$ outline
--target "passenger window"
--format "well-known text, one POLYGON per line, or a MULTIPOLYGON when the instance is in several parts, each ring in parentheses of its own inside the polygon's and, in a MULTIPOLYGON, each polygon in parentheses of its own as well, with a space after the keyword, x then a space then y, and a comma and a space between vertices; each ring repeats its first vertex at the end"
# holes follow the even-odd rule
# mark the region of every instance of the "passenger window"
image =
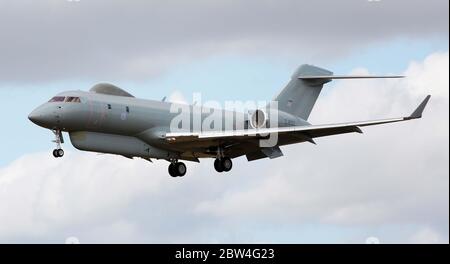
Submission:
POLYGON ((53 98, 48 101, 50 102, 63 102, 65 98, 64 96, 57 96, 53 97, 53 98))

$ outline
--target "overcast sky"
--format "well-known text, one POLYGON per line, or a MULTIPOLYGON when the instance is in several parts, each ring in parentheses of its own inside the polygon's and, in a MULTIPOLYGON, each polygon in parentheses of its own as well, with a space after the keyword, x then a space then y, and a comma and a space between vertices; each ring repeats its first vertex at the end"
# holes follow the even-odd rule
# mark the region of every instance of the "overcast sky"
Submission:
POLYGON ((128 1, 84 0, 77 2, 58 0, 0 0, 0 96, 5 99, 0 108, 3 115, 0 160, 0 242, 63 242, 68 236, 77 236, 81 242, 146 243, 203 242, 364 243, 367 237, 377 236, 382 243, 449 243, 449 115, 448 1, 365 0, 327 1, 128 1), (182 179, 172 179, 167 174, 167 162, 156 163, 77 151, 67 142, 64 147, 67 153, 63 159, 52 159, 51 133, 30 123, 26 117, 31 110, 58 92, 68 89, 86 89, 100 81, 112 82, 141 97, 159 99, 166 95, 189 100, 193 92, 201 92, 205 99, 226 100, 271 99, 287 81, 295 67, 303 63, 317 64, 336 73, 405 74, 408 78, 396 80, 337 81, 326 86, 312 113, 311 123, 325 123, 393 117, 409 114, 428 93, 433 96, 422 120, 364 129, 364 135, 343 135, 317 140, 318 145, 301 144, 284 148, 285 157, 274 160, 263 160, 249 163, 243 158, 236 159, 233 171, 227 174, 216 174, 210 159, 199 164, 188 163, 188 174, 182 179))
POLYGON ((78 2, 61 0, 23 0, 15 1, 1 0, 0 5, 0 29, 2 40, 0 52, 0 80, 18 82, 46 81, 87 78, 107 79, 116 78, 148 78, 168 71, 174 64, 193 61, 226 53, 241 56, 283 57, 284 60, 297 59, 325 61, 329 58, 342 58, 354 49, 396 38, 417 38, 448 34, 448 0, 388 0, 380 2, 369 2, 364 0, 320 1, 274 1, 270 0, 228 1, 212 1, 82 0, 78 2))

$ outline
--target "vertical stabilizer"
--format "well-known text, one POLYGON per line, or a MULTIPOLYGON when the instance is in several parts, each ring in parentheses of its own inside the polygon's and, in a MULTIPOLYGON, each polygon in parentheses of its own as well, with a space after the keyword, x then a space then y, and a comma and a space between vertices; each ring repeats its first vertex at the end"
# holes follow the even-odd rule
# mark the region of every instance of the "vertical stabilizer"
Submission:
POLYGON ((330 76, 334 74, 327 70, 310 65, 304 65, 300 66, 294 73, 286 87, 285 87, 275 99, 278 103, 279 110, 299 117, 305 120, 307 120, 322 89, 324 84, 332 80, 329 79, 299 79, 303 76, 330 76))

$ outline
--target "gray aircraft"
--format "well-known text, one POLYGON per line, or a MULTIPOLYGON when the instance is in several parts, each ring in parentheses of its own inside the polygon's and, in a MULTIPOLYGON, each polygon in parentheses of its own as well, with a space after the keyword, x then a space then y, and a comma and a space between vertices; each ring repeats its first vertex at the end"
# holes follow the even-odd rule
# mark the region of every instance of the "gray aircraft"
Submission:
POLYGON ((73 146, 80 150, 121 155, 128 158, 140 157, 149 161, 153 159, 162 159, 170 162, 168 173, 173 177, 184 176, 187 170, 185 164, 179 160, 198 162, 200 158, 215 158, 214 167, 219 172, 229 172, 232 167, 232 159, 245 155, 249 161, 265 158, 277 158, 284 155, 279 146, 305 142, 315 143, 314 138, 354 132, 362 133, 361 127, 404 121, 420 118, 430 98, 429 94, 410 115, 405 117, 358 122, 312 125, 307 120, 320 93, 324 84, 336 79, 381 78, 400 78, 404 76, 338 76, 327 70, 309 65, 302 65, 295 71, 287 85, 273 100, 277 106, 268 105, 242 114, 235 111, 210 109, 195 105, 182 105, 168 102, 139 99, 119 88, 110 84, 97 84, 88 91, 66 91, 58 94, 30 113, 29 118, 33 123, 53 131, 57 147, 53 152, 54 157, 61 157, 65 154, 60 144, 64 142, 62 132, 68 132, 73 146), (213 129, 194 126, 195 113, 200 113, 200 122, 210 119, 223 121, 213 129), (187 109, 189 114, 184 114, 188 125, 173 125, 173 120, 183 115, 181 109, 187 109), (260 144, 262 140, 266 140, 276 134, 276 143, 271 145, 260 144), (224 129, 231 119, 233 126, 224 129))

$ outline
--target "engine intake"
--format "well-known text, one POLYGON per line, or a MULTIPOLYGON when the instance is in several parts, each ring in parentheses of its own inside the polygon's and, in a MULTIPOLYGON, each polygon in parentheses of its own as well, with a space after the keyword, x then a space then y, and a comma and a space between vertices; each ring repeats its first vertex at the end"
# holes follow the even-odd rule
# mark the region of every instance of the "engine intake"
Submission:
POLYGON ((252 113, 250 118, 250 122, 249 122, 252 128, 261 128, 265 126, 267 122, 267 114, 262 110, 258 109, 252 113))

